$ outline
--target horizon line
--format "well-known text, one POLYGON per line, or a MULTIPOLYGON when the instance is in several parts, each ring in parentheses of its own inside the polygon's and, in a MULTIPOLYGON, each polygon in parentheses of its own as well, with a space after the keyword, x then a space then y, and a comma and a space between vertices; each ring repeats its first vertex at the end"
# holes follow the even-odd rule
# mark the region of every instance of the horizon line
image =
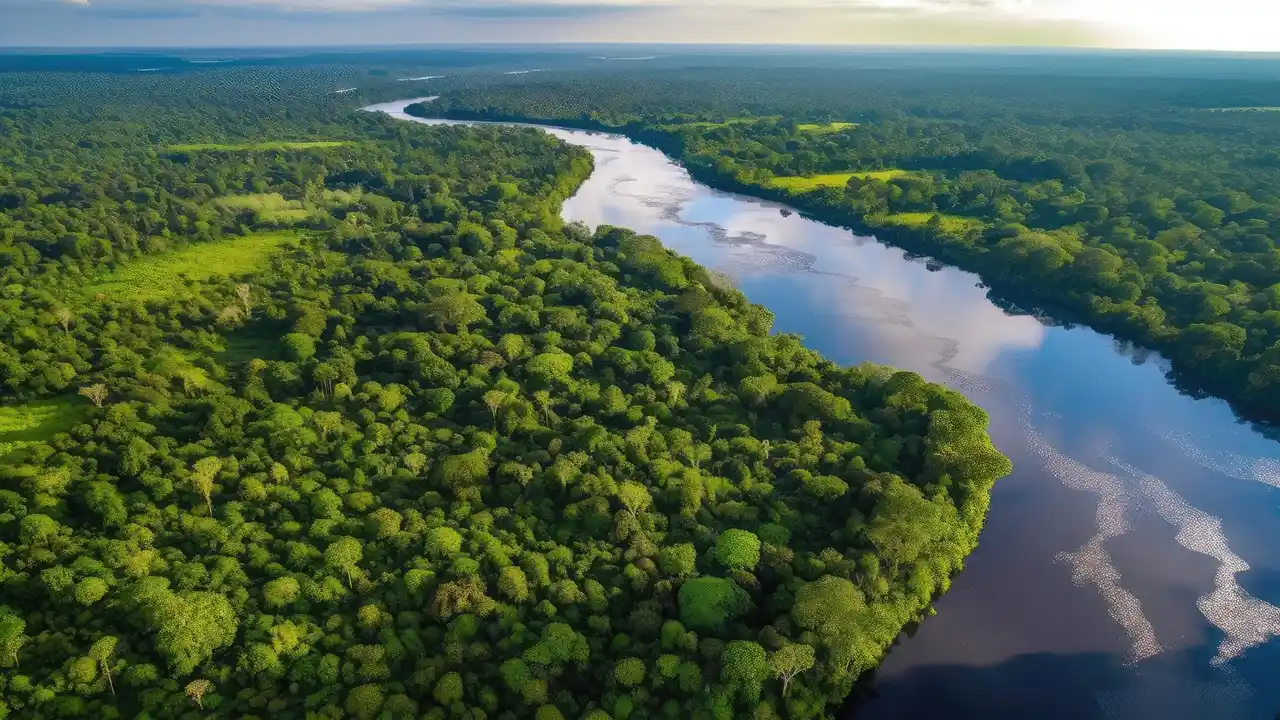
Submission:
POLYGON ((1116 47, 1092 45, 1034 45, 967 43, 962 44, 877 42, 849 43, 828 42, 788 43, 745 41, 625 41, 604 42, 552 41, 536 43, 501 41, 432 41, 426 42, 291 44, 261 44, 239 45, 209 44, 105 45, 0 45, 0 53, 48 51, 55 53, 72 51, 82 53, 135 52, 142 54, 182 50, 205 51, 215 50, 244 51, 285 50, 295 52, 305 50, 331 50, 436 49, 618 47, 728 48, 837 50, 942 51, 993 51, 1042 52, 1048 54, 1094 53, 1244 56, 1254 59, 1272 56, 1280 58, 1279 50, 1227 50, 1166 47, 1116 47))

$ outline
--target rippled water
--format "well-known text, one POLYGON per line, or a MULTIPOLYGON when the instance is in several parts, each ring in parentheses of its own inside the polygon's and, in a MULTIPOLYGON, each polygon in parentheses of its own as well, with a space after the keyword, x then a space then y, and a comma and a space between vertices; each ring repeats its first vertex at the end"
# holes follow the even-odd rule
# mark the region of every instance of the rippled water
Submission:
MULTIPOLYGON (((802 334, 809 346, 842 363, 872 361, 907 368, 959 389, 989 411, 995 443, 1015 460, 1015 473, 997 485, 980 546, 928 622, 891 652, 876 678, 877 697, 858 709, 857 717, 1183 719, 1271 718, 1280 705, 1280 446, 1236 422, 1224 402, 1183 397, 1167 383, 1157 357, 1149 361, 1091 330, 1048 327, 1029 316, 1010 316, 989 301, 973 275, 950 268, 935 271, 874 240, 795 215, 784 217, 779 205, 707 189, 661 153, 620 137, 553 128, 547 132, 594 153, 597 171, 563 209, 568 219, 623 226, 659 237, 668 247, 731 277, 745 295, 775 312, 777 330, 802 334)), ((366 108, 407 120, 404 101, 366 108)))

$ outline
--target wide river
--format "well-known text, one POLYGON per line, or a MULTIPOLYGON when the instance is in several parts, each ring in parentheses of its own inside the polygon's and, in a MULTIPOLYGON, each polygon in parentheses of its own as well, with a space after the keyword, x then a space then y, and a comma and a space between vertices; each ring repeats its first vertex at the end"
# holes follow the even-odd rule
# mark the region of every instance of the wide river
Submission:
MULTIPOLYGON (((890 652, 874 683, 879 696, 856 709, 857 718, 906 718, 1214 720, 1271 719, 1280 707, 1280 447, 1236 420, 1224 402, 1182 396, 1166 380, 1160 358, 1135 352, 1092 330, 1049 326, 1027 315, 1009 315, 991 302, 974 275, 951 268, 935 269, 873 239, 783 212, 780 205, 704 187, 664 154, 621 137, 547 127, 550 134, 593 152, 596 170, 562 211, 566 219, 627 227, 659 237, 667 247, 732 277, 747 297, 776 313, 776 330, 801 334, 807 345, 844 364, 871 361, 908 369, 961 390, 990 413, 995 443, 1014 460, 1014 473, 996 485, 982 542, 931 618, 890 652)), ((402 112, 416 99, 368 107, 402 120, 425 123, 402 112)))

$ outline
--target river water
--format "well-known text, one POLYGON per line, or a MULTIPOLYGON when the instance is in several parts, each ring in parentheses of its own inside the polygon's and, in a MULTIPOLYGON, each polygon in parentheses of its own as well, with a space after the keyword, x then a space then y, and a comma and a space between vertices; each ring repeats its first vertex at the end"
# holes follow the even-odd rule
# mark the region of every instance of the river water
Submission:
MULTIPOLYGON (((857 707, 856 718, 1111 719, 1270 719, 1280 706, 1280 446, 1236 421, 1225 403, 1182 396, 1165 380, 1163 364, 1093 331, 1049 326, 1028 315, 1008 315, 989 300, 974 274, 929 266, 873 239, 782 211, 781 205, 703 187, 662 153, 620 137, 559 128, 543 128, 560 139, 593 152, 596 171, 563 209, 566 219, 623 226, 658 237, 670 248, 731 277, 746 296, 776 313, 775 330, 803 335, 806 344, 840 363, 876 362, 912 370, 959 389, 989 412, 994 443, 1014 460, 1015 471, 994 488, 990 515, 979 546, 930 619, 893 649, 876 675, 875 698, 857 707)), ((398 119, 433 124, 402 112, 415 99, 371 106, 398 119)))

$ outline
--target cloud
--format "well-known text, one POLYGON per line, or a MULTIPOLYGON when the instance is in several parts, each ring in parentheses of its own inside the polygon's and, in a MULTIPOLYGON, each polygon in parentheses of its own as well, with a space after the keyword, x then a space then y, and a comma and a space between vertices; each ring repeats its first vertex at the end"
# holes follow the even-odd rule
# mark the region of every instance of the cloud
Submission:
POLYGON ((78 44, 77 38, 94 38, 91 43, 138 42, 142 44, 360 44, 390 42, 745 42, 767 43, 1065 45, 1251 50, 1280 50, 1280 2, 1257 0, 0 0, 0 45, 78 44), (108 17, 133 24, 127 27, 106 23, 108 17), (144 28, 144 21, 170 25, 144 28), (295 22, 285 33, 281 23, 295 22))

